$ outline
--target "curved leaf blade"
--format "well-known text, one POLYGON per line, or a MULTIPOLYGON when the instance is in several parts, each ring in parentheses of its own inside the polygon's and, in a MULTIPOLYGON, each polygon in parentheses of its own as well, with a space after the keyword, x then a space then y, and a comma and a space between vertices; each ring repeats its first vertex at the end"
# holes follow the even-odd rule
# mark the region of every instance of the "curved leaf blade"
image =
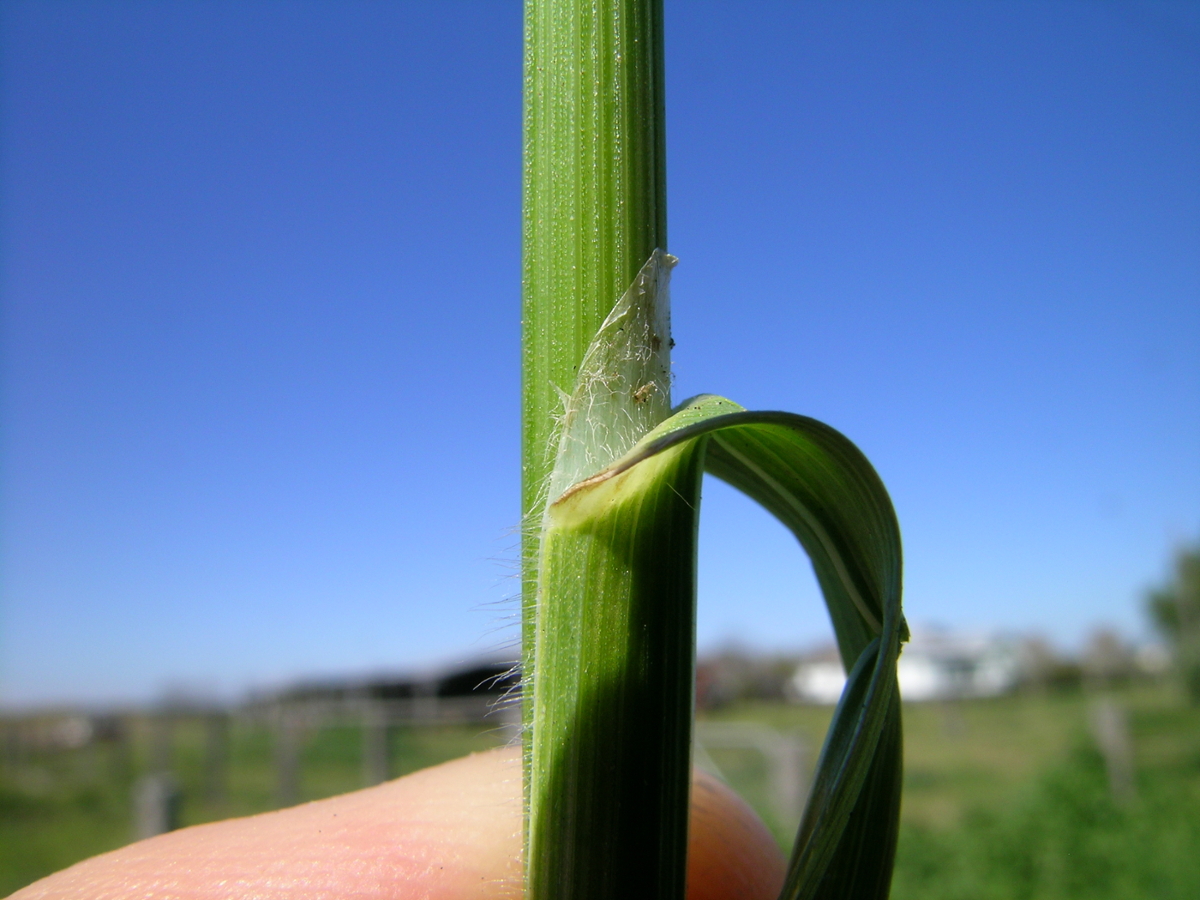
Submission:
POLYGON ((895 663, 907 632, 900 606, 902 564, 899 531, 890 499, 868 460, 846 437, 814 419, 781 412, 747 412, 724 398, 703 395, 684 404, 614 465, 568 489, 556 504, 587 493, 675 447, 704 444, 706 470, 744 491, 780 519, 807 549, 830 612, 842 657, 851 674, 831 725, 789 865, 784 899, 887 897, 895 847, 901 772, 900 710, 895 663))

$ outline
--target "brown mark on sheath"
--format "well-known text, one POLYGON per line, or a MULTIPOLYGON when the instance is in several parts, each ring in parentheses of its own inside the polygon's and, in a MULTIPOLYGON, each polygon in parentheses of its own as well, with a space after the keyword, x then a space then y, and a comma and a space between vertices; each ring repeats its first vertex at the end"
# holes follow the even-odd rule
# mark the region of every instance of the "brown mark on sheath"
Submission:
POLYGON ((633 391, 632 398, 635 403, 644 403, 656 389, 656 385, 652 382, 645 384, 633 391))

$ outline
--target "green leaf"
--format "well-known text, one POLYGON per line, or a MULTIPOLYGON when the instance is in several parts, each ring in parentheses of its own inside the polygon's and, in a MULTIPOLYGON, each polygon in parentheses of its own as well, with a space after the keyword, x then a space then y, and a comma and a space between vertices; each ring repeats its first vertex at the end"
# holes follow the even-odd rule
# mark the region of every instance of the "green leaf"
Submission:
POLYGON ((830 728, 789 865, 783 898, 887 897, 895 845, 901 770, 900 711, 895 664, 907 631, 900 609, 901 557, 899 532, 888 494, 864 455, 844 436, 813 419, 781 412, 748 412, 722 397, 700 396, 684 404, 614 464, 570 487, 546 509, 537 615, 537 670, 532 673, 534 716, 529 872, 531 896, 614 897, 622 890, 655 897, 680 896, 686 829, 678 793, 686 790, 686 768, 674 764, 691 726, 677 710, 692 708, 682 695, 691 691, 695 543, 702 467, 750 495, 782 521, 808 551, 824 594, 849 679, 830 728))

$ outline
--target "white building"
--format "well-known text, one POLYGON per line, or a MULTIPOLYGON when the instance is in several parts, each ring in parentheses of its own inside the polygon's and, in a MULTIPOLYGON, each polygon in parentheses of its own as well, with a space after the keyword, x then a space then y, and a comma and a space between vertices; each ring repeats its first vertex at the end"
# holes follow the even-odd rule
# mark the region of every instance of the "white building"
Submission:
MULTIPOLYGON (((918 701, 999 695, 1014 689, 1020 681, 1025 667, 1020 645, 1016 641, 994 637, 950 634, 936 631, 914 632, 911 641, 903 647, 896 670, 902 698, 907 701, 918 701)), ((845 684, 845 674, 836 654, 826 650, 800 663, 791 679, 789 694, 799 702, 831 704, 838 702, 845 684)))

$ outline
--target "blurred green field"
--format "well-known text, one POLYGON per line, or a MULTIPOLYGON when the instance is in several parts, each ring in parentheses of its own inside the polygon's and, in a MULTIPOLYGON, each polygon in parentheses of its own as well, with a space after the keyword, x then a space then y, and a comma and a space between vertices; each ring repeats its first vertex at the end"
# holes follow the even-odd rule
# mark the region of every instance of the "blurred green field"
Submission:
MULTIPOLYGON (((991 699, 905 705, 905 776, 900 837, 892 895, 895 900, 1192 900, 1200 896, 1200 708, 1188 706, 1181 692, 1168 685, 1141 685, 1103 695, 1125 712, 1133 755, 1135 795, 1120 803, 1111 796, 1107 768, 1089 728, 1089 708, 1101 698, 1081 692, 1026 694, 991 699)), ((759 811, 782 844, 788 846, 795 822, 782 822, 772 805, 766 765, 747 753, 739 757, 712 753, 721 771, 759 811)), ((802 733, 808 741, 812 766, 831 713, 828 709, 764 705, 727 710, 709 719, 750 720, 802 733)))
MULTIPOLYGON (((1110 694, 1126 713, 1134 754, 1136 795, 1124 803, 1111 798, 1105 767, 1088 727, 1089 694, 1080 693, 1027 694, 995 699, 909 705, 905 709, 906 771, 902 826, 893 897, 929 900, 1055 900, 1059 898, 1200 898, 1200 711, 1167 686, 1141 686, 1110 694)), ((149 769, 154 746, 151 722, 134 719, 125 741, 95 741, 78 749, 8 751, 0 768, 0 896, 80 859, 128 843, 133 827, 131 796, 136 777, 149 769)), ((206 773, 204 720, 182 717, 173 731, 171 761, 182 791, 182 824, 189 825, 276 808, 278 794, 272 733, 265 727, 235 722, 230 729, 223 791, 214 793, 211 766, 206 773)), ((311 800, 363 786, 363 735, 359 727, 333 726, 309 732, 301 744, 300 800, 311 800)), ((501 742, 501 733, 491 724, 395 727, 388 734, 389 774, 393 777, 501 742)), ((768 764, 761 754, 749 750, 711 749, 710 760, 759 812, 785 846, 796 824, 777 809, 768 764)), ((705 714, 708 722, 753 722, 803 737, 806 768, 814 765, 831 709, 755 703, 705 714)))

